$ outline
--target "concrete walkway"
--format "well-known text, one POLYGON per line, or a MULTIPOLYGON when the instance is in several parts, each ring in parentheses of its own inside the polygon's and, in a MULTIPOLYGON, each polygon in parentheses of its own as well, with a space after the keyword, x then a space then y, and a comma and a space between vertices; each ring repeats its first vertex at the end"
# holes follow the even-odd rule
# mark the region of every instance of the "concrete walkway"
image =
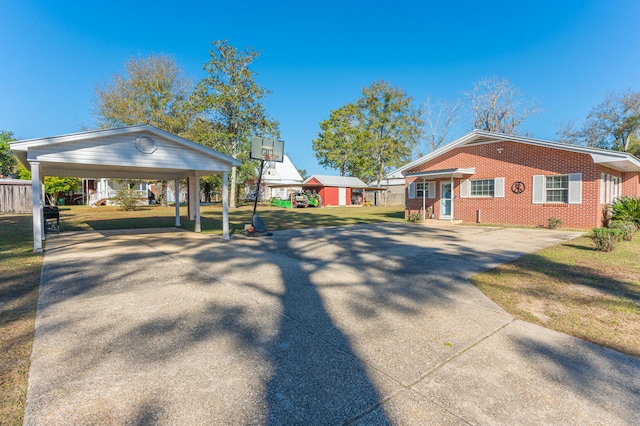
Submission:
POLYGON ((26 425, 113 424, 250 424, 281 425, 304 424, 410 425, 441 424, 640 424, 640 360, 532 324, 517 321, 475 289, 467 280, 471 275, 578 235, 570 232, 466 226, 426 227, 413 224, 383 224, 350 227, 277 232, 271 237, 251 239, 235 236, 228 243, 217 237, 177 231, 161 231, 65 233, 51 237, 46 245, 25 418, 26 425))

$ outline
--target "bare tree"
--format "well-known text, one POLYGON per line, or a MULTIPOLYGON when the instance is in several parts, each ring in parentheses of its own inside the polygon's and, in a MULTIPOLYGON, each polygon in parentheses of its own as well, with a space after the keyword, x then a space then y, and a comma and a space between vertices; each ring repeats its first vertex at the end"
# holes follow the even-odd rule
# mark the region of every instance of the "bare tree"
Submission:
POLYGON ((573 125, 562 124, 556 133, 561 142, 577 144, 599 148, 630 152, 638 151, 637 141, 640 130, 640 93, 629 90, 623 94, 610 93, 606 96, 604 101, 592 109, 586 117, 586 121, 581 128, 575 129, 573 125))
POLYGON ((519 126, 529 117, 534 114, 542 111, 535 99, 527 100, 523 98, 520 89, 510 84, 507 79, 494 78, 483 78, 477 82, 472 90, 464 93, 470 105, 474 128, 489 131, 510 134, 517 134, 519 126))
POLYGON ((462 103, 460 100, 439 100, 433 101, 430 96, 421 104, 421 116, 424 124, 423 129, 424 146, 421 146, 424 152, 418 152, 419 157, 437 149, 444 144, 452 127, 459 120, 459 114, 462 103))
POLYGON ((556 132, 556 139, 558 143, 567 144, 579 144, 579 131, 575 127, 575 122, 571 121, 565 121, 558 124, 558 128, 556 132))
POLYGON ((629 90, 622 94, 609 93, 601 104, 594 108, 587 116, 587 120, 582 132, 582 136, 588 145, 598 147, 628 152, 634 135, 637 135, 640 128, 640 93, 629 90))

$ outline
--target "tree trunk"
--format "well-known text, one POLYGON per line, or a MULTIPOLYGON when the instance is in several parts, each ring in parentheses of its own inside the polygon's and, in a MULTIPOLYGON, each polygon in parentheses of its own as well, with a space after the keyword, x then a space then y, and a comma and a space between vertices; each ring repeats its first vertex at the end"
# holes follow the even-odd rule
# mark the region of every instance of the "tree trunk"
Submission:
MULTIPOLYGON (((161 203, 162 207, 168 207, 167 194, 167 188, 168 184, 166 180, 162 180, 164 181, 161 181, 161 203)), ((179 194, 175 194, 176 202, 177 203, 179 203, 179 194)))
MULTIPOLYGON (((236 167, 234 166, 231 171, 230 188, 229 204, 229 208, 236 208, 236 167)), ((235 155, 232 157, 235 158, 235 155)))

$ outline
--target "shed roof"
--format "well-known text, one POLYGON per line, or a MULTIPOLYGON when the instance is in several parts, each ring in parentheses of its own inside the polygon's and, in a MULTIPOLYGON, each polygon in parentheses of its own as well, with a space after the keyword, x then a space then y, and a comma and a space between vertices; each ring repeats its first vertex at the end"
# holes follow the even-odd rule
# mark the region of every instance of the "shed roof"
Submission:
POLYGON ((356 177, 336 176, 317 175, 313 175, 304 181, 302 185, 306 184, 315 179, 323 186, 337 187, 341 187, 364 188, 368 186, 360 179, 356 177))
POLYGON ((149 125, 132 126, 82 132, 50 137, 10 142, 10 148, 24 165, 30 169, 30 162, 38 162, 41 176, 57 176, 171 180, 185 178, 191 176, 200 176, 229 171, 231 167, 240 165, 240 161, 181 137, 149 125))

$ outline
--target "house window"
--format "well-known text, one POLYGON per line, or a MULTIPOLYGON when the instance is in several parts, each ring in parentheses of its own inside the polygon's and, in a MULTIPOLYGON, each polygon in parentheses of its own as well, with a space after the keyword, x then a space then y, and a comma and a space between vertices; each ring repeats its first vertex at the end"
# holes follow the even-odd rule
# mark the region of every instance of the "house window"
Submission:
POLYGON ((424 183, 425 182, 416 182, 416 198, 424 198, 422 197, 428 198, 432 198, 430 197, 429 196, 429 185, 424 183), (427 192, 425 194, 424 190, 425 191, 427 192))
POLYGON ((582 204, 582 173, 570 173, 566 175, 533 175, 532 190, 532 204, 556 203, 577 204, 582 204))
POLYGON ((568 203, 569 193, 569 179, 568 175, 555 175, 553 176, 546 176, 546 187, 545 185, 546 193, 546 202, 551 203, 568 203))
POLYGON ((408 194, 409 198, 435 198, 435 181, 414 181, 409 184, 409 189, 408 194))
POLYGON ((495 194, 495 183, 494 179, 484 179, 480 180, 470 180, 470 197, 493 197, 495 194))
POLYGON ((609 174, 601 173, 600 190, 600 203, 604 203, 609 204, 613 203, 620 195, 620 178, 609 174))

